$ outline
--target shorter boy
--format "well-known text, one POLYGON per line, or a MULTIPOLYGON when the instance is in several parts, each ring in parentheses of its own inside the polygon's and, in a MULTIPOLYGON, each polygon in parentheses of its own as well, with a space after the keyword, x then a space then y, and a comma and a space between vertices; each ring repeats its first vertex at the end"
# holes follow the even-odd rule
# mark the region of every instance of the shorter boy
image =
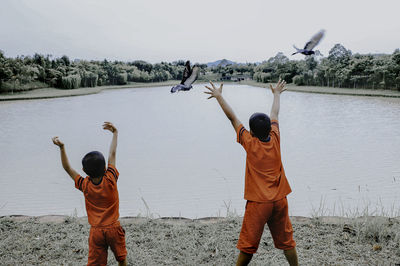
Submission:
POLYGON ((211 81, 210 83, 212 87, 205 86, 210 90, 204 93, 211 95, 208 99, 215 97, 227 117, 231 122, 237 135, 237 140, 244 148, 247 154, 246 161, 245 184, 245 190, 244 197, 247 201, 241 230, 237 246, 240 251, 236 265, 248 265, 258 248, 265 224, 268 224, 276 248, 283 250, 287 260, 290 265, 298 265, 297 255, 293 238, 293 231, 288 212, 288 205, 286 196, 292 191, 286 178, 281 159, 280 144, 280 135, 278 121, 278 116, 280 105, 280 95, 285 89, 285 82, 280 80, 275 88, 270 86, 274 96, 270 117, 263 113, 255 113, 251 116, 249 121, 250 127, 250 132, 246 130, 222 96, 222 85, 217 89, 211 81))
POLYGON ((85 203, 89 223, 91 226, 89 238, 89 244, 88 265, 107 265, 108 247, 110 247, 119 265, 127 265, 127 252, 125 244, 125 231, 121 226, 119 220, 119 198, 117 186, 117 182, 119 174, 115 166, 118 131, 114 125, 108 121, 103 124, 103 129, 108 130, 113 133, 108 160, 108 166, 106 170, 104 157, 99 151, 93 151, 85 155, 82 160, 83 170, 88 176, 84 178, 81 176, 70 166, 63 143, 56 137, 52 138, 54 144, 60 147, 62 165, 65 170, 75 182, 75 187, 84 193, 85 203))

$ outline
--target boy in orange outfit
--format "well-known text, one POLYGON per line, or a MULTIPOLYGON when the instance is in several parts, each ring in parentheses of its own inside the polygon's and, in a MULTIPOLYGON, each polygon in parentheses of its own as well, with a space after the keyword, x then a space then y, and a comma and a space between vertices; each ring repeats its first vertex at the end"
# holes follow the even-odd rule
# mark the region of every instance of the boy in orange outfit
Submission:
POLYGON ((205 86, 210 91, 204 92, 211 95, 208 99, 215 98, 228 118, 231 122, 237 134, 237 141, 243 146, 247 153, 245 179, 245 192, 244 197, 247 201, 242 227, 237 246, 240 251, 236 265, 248 265, 258 248, 265 224, 268 224, 276 248, 282 249, 290 265, 298 265, 297 253, 295 247, 296 243, 293 239, 293 231, 288 212, 288 205, 286 196, 292 191, 286 178, 281 159, 280 144, 280 137, 278 119, 278 115, 280 107, 280 95, 285 89, 285 82, 280 80, 275 88, 270 85, 274 98, 271 110, 270 119, 266 114, 260 113, 256 113, 251 116, 249 121, 250 127, 250 132, 246 130, 222 96, 222 91, 223 83, 217 89, 211 81, 211 87, 205 86))
POLYGON ((110 148, 107 169, 105 166, 105 160, 103 156, 100 152, 94 151, 87 154, 82 160, 83 170, 88 176, 84 178, 77 173, 70 165, 65 150, 64 145, 56 136, 52 139, 54 144, 60 147, 62 165, 65 170, 75 182, 75 187, 84 193, 86 209, 88 217, 88 221, 91 226, 89 238, 89 246, 88 265, 107 265, 108 246, 110 247, 119 265, 127 265, 126 257, 127 253, 125 242, 125 232, 119 222, 119 199, 117 187, 117 182, 119 174, 115 166, 118 131, 114 125, 109 122, 105 122, 102 128, 113 133, 113 136, 110 148))

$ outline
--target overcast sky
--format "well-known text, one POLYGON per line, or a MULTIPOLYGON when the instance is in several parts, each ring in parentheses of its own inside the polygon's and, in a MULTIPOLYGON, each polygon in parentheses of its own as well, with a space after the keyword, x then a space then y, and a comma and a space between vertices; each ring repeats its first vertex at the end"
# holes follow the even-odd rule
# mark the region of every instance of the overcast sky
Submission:
MULTIPOLYGON (((301 47, 320 29, 326 29, 326 35, 317 48, 326 56, 335 43, 340 43, 355 53, 392 53, 396 48, 400 48, 400 0, 323 0, 308 1, 264 0, 204 0, 198 1, 180 0, 0 0, 0 48, 6 56, 33 55, 35 52, 57 56, 67 55, 72 59, 106 59, 127 61, 140 59, 151 62, 172 61, 180 59, 203 63, 225 58, 239 62, 256 62, 266 60, 280 51, 289 56, 293 51, 292 44, 301 47)), ((300 59, 303 55, 295 55, 293 59, 300 59)))

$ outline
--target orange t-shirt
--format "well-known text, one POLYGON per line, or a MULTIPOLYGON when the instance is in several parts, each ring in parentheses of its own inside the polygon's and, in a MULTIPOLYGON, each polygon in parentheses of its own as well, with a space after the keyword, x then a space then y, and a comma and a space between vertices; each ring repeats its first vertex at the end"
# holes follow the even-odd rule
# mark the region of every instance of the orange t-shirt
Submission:
POLYGON ((107 169, 100 183, 96 185, 90 181, 90 177, 83 178, 82 176, 78 175, 75 179, 75 187, 83 192, 85 198, 85 202, 88 219, 89 224, 93 226, 101 226, 110 225, 119 219, 119 197, 117 187, 117 182, 119 173, 115 167, 109 164, 107 169))
POLYGON ((253 137, 250 132, 245 129, 243 125, 240 125, 237 131, 237 141, 243 146, 247 153, 245 179, 245 188, 244 197, 246 200, 258 202, 271 202, 279 200, 283 198, 291 192, 291 189, 285 174, 281 159, 279 125, 277 120, 271 120, 271 130, 269 138, 266 142, 260 141, 257 137, 253 137))

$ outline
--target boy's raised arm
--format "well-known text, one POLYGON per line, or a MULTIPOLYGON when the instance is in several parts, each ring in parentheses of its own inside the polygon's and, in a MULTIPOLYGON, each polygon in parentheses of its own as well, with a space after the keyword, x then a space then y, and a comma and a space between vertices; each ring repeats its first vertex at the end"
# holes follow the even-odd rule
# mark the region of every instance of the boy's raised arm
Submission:
POLYGON ((64 169, 75 182, 75 178, 78 174, 70 165, 68 159, 64 146, 64 143, 60 141, 58 137, 53 137, 52 139, 53 143, 59 147, 60 148, 60 152, 62 165, 64 169))
POLYGON ((210 81, 210 83, 212 87, 205 86, 209 91, 203 92, 210 95, 207 99, 216 98, 219 104, 227 117, 231 122, 233 127, 235 127, 234 128, 236 132, 241 123, 237 118, 233 110, 225 100, 222 95, 222 91, 223 85, 222 83, 218 89, 217 89, 214 84, 210 81))
POLYGON ((272 92, 274 96, 273 102, 270 115, 270 119, 273 120, 278 120, 279 111, 280 107, 280 94, 287 89, 283 87, 287 84, 286 83, 284 80, 279 79, 279 80, 275 88, 270 84, 270 87, 272 92))
POLYGON ((116 152, 118 136, 118 131, 114 125, 110 122, 104 122, 103 127, 104 130, 108 130, 113 133, 113 136, 112 141, 110 147, 108 160, 108 164, 110 164, 114 166, 115 168, 116 158, 116 152))

